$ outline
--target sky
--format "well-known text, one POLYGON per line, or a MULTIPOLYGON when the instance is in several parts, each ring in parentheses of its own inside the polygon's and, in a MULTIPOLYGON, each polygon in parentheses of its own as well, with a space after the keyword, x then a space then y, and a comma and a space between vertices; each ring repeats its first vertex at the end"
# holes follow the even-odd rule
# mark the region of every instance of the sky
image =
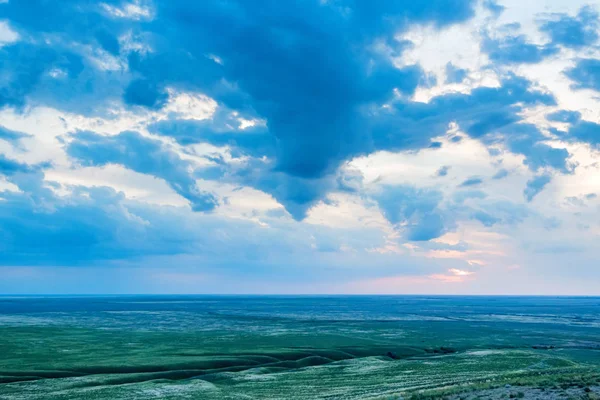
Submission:
POLYGON ((461 294, 600 295, 600 2, 587 0, 447 0, 425 1, 303 0, 257 2, 244 0, 108 0, 0 0, 0 294, 236 293, 301 294, 461 294))

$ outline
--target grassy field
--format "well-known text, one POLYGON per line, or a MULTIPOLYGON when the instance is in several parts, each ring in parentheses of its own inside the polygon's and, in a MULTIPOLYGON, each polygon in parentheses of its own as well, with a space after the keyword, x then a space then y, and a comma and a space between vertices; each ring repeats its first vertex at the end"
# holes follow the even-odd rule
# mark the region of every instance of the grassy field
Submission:
MULTIPOLYGON (((324 311, 307 310, 305 305, 274 304, 272 313, 252 308, 229 305, 216 311, 211 306, 192 309, 171 303, 157 308, 149 303, 138 305, 127 304, 125 311, 111 306, 68 311, 21 309, 0 314, 0 399, 320 399, 453 398, 457 399, 479 391, 516 386, 525 388, 523 396, 530 395, 532 388, 561 389, 595 387, 600 376, 600 328, 593 316, 594 308, 569 309, 569 314, 558 315, 524 309, 522 314, 475 313, 459 314, 443 310, 414 312, 414 303, 409 313, 386 312, 373 319, 363 303, 354 304, 358 315, 327 311, 331 304, 323 304, 324 311)), ((502 394, 518 396, 519 390, 507 389, 502 394)), ((581 392, 590 399, 594 392, 581 392)))

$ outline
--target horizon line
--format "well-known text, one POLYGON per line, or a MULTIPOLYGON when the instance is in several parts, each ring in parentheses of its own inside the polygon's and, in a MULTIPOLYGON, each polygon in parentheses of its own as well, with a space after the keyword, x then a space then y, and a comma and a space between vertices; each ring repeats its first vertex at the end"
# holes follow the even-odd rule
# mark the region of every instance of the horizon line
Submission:
POLYGON ((419 293, 408 293, 404 294, 400 293, 321 293, 314 294, 304 293, 291 293, 287 294, 283 293, 111 293, 41 293, 37 294, 33 293, 20 293, 16 294, 4 293, 0 293, 0 297, 39 297, 43 296, 50 297, 67 297, 71 296, 76 297, 105 297, 128 296, 217 296, 226 297, 230 296, 265 297, 289 297, 293 296, 302 297, 368 297, 415 296, 413 297, 424 296, 466 297, 600 297, 600 294, 467 294, 419 293))

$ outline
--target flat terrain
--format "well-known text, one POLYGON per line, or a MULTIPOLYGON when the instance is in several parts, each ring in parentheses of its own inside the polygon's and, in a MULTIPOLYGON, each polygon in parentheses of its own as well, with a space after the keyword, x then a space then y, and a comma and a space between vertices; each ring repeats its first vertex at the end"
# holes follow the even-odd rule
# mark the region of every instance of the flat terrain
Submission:
POLYGON ((486 399, 495 400, 515 398, 515 399, 536 400, 590 399, 600 399, 600 387, 596 386, 580 388, 581 387, 553 388, 538 388, 524 386, 526 387, 505 387, 483 390, 475 392, 449 396, 448 400, 473 400, 486 399))
POLYGON ((321 297, 129 296, 125 297, 33 298, 0 297, 0 399, 348 399, 433 398, 465 399, 486 398, 596 398, 600 381, 600 298, 391 296, 321 297))

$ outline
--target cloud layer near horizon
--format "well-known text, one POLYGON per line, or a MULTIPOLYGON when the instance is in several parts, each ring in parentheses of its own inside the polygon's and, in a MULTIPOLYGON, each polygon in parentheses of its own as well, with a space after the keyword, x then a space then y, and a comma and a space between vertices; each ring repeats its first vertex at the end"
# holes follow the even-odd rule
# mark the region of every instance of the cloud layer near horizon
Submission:
POLYGON ((60 3, 7 1, 0 5, 0 267, 5 273, 0 292, 207 292, 564 293, 594 293, 599 227, 600 73, 599 8, 582 1, 552 1, 520 8, 516 1, 443 0, 428 2, 338 0, 291 3, 272 1, 259 5, 245 1, 108 1, 66 0, 60 3))

